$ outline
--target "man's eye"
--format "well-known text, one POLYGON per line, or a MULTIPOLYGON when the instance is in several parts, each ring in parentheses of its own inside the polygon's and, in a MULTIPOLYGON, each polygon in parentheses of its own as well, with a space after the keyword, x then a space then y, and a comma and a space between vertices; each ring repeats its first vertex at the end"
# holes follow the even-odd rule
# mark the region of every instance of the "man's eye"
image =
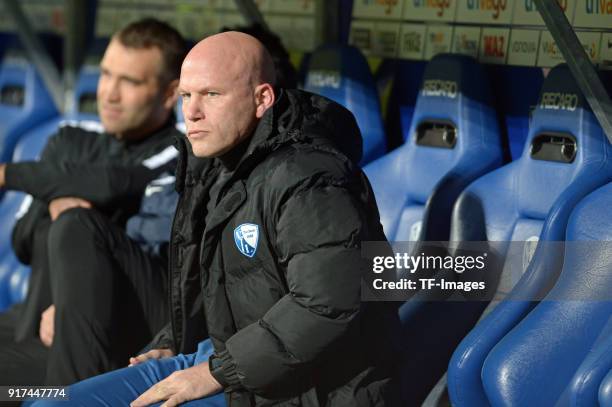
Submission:
POLYGON ((188 99, 190 96, 190 94, 186 93, 181 93, 180 95, 182 99, 188 99))
POLYGON ((219 93, 211 91, 209 91, 208 93, 207 91, 207 96, 212 97, 218 96, 219 94, 219 93))

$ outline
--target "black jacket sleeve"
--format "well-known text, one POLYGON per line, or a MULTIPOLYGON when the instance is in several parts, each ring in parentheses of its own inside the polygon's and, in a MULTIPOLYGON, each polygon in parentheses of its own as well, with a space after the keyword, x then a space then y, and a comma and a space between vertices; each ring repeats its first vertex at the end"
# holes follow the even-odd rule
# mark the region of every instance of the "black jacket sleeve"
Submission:
POLYGON ((313 371, 333 348, 340 346, 359 314, 360 304, 360 277, 367 264, 361 255, 360 245, 363 222, 361 212, 347 190, 340 186, 325 185, 307 189, 291 197, 283 207, 277 222, 275 243, 279 256, 279 263, 287 265, 287 282, 290 292, 276 303, 261 320, 239 331, 226 342, 226 350, 216 355, 221 361, 221 381, 235 388, 243 387, 252 392, 267 396, 274 396, 279 389, 288 394, 304 391, 299 387, 312 376, 313 371))
POLYGON ((174 343, 171 323, 166 324, 156 335, 151 342, 146 348, 153 350, 154 349, 170 349, 176 352, 176 349, 174 349, 174 343))
POLYGON ((6 167, 6 188, 25 192, 33 197, 32 204, 23 217, 19 219, 13 230, 12 239, 13 248, 20 261, 29 264, 32 239, 37 223, 48 217, 48 203, 53 199, 65 196, 75 196, 89 201, 95 206, 102 209, 109 208, 131 200, 139 200, 149 182, 165 171, 174 172, 175 161, 170 159, 168 163, 153 169, 149 169, 143 165, 78 164, 66 160, 66 150, 74 147, 73 143, 78 143, 79 138, 92 137, 97 136, 70 133, 68 128, 61 128, 59 133, 50 138, 41 155, 40 162, 9 163, 6 167))
POLYGON ((49 202, 59 197, 72 196, 84 199, 99 207, 107 207, 121 200, 141 196, 147 184, 169 168, 164 167, 153 169, 140 165, 131 167, 114 165, 94 165, 41 161, 6 164, 6 185, 7 189, 19 190, 27 193, 44 202, 49 202))
MULTIPOLYGON (((17 215, 18 219, 13 229, 11 237, 11 241, 13 249, 18 259, 25 264, 30 264, 32 253, 33 239, 37 225, 44 221, 49 219, 48 207, 47 203, 31 195, 26 197, 17 215)), ((52 161, 58 160, 58 146, 56 142, 58 135, 53 135, 43 150, 41 156, 41 160, 52 161)), ((6 169, 6 189, 18 189, 12 187, 8 174, 9 168, 15 164, 8 163, 6 169)))
POLYGON ((26 213, 21 214, 14 227, 12 233, 12 246, 16 256, 23 264, 31 264, 33 241, 36 229, 46 221, 51 221, 48 213, 47 204, 39 200, 33 199, 30 197, 26 197, 19 212, 24 211, 26 213))
POLYGON ((75 142, 74 138, 70 138, 67 133, 61 132, 50 139, 42 154, 40 161, 34 162, 8 163, 6 167, 6 188, 25 192, 40 200, 48 203, 53 199, 66 196, 75 196, 89 201, 97 207, 105 208, 129 198, 140 198, 147 184, 165 171, 174 172, 175 161, 170 159, 168 163, 154 168, 149 168, 139 163, 131 163, 127 165, 116 163, 80 163, 64 158, 67 145, 75 142))

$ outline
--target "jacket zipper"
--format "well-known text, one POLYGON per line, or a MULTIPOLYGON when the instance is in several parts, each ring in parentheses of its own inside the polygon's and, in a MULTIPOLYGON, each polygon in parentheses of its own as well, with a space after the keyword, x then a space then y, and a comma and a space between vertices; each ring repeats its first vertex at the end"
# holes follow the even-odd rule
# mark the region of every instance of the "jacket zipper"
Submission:
MULTIPOLYGON (((175 212, 172 223, 170 241, 169 260, 169 277, 168 292, 170 311, 172 341, 177 353, 180 351, 179 346, 176 329, 176 324, 174 308, 174 300, 173 291, 175 268, 174 261, 178 254, 178 246, 179 242, 177 242, 178 234, 176 234, 176 221, 179 210, 184 200, 184 189, 179 196, 175 212)), ((174 293, 177 294, 181 293, 174 293)))

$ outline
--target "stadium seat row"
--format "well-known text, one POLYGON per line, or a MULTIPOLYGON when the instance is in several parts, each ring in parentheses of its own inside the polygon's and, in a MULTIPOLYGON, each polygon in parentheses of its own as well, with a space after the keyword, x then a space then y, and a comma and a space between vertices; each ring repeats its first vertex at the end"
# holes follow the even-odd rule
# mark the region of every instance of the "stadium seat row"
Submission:
MULTIPOLYGON (((612 216, 607 215, 612 199, 612 148, 566 66, 558 66, 548 74, 535 107, 521 155, 506 165, 509 144, 500 126, 486 69, 468 56, 438 55, 428 63, 419 88, 405 143, 388 154, 377 88, 364 56, 352 47, 327 46, 312 54, 305 84, 306 89, 335 99, 353 111, 364 136, 364 168, 373 186, 387 238, 391 241, 416 241, 487 242, 497 255, 501 273, 484 276, 488 289, 484 298, 458 292, 443 300, 422 292, 400 306, 403 334, 402 389, 406 405, 418 405, 426 399, 438 401, 444 396, 430 390, 447 388, 451 403, 458 406, 571 404, 576 405, 612 404, 612 353, 611 328, 612 303, 606 296, 611 287, 612 248, 605 245, 556 245, 552 242, 611 241, 612 216), (554 95, 570 95, 571 103, 560 102, 554 95), (516 245, 522 255, 517 265, 516 245)), ((8 244, 16 213, 25 198, 19 193, 6 193, 0 205, 0 245, 0 309, 23 298, 27 283, 27 268, 19 266, 8 244)), ((16 145, 13 160, 35 159, 61 120, 92 119, 76 111, 64 119, 44 117, 35 129, 2 146, 16 145)), ((84 73, 76 94, 77 104, 95 91, 96 72, 84 73)), ((9 140, 6 131, 0 140, 9 140)))

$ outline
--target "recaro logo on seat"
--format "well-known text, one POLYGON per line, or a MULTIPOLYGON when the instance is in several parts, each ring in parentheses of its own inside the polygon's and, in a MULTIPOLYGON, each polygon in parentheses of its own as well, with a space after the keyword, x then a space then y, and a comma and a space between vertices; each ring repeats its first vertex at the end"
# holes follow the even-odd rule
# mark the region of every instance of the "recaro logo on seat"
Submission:
POLYGON ((574 111, 575 111, 577 107, 578 103, 578 95, 576 94, 556 92, 547 92, 542 95, 539 108, 545 109, 574 111))
POLYGON ((313 71, 308 74, 307 81, 308 86, 317 87, 330 87, 335 89, 339 88, 341 84, 341 80, 340 73, 336 71, 330 71, 321 70, 317 71, 313 71))
POLYGON ((453 81, 439 80, 425 80, 423 84, 422 91, 423 96, 439 96, 451 98, 455 98, 457 95, 457 83, 453 81))

